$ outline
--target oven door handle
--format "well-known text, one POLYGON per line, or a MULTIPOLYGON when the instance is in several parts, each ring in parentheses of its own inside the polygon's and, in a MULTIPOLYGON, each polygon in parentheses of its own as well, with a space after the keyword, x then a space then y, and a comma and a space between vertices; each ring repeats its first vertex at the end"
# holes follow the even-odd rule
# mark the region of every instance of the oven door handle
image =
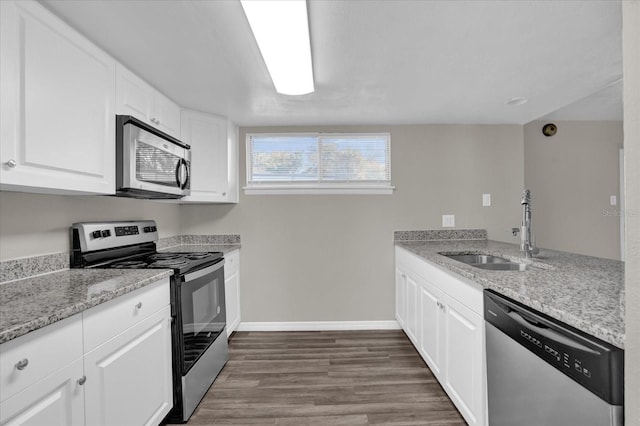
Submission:
POLYGON ((225 262, 223 258, 223 260, 213 265, 194 272, 185 274, 184 277, 185 283, 202 277, 212 273, 222 268, 223 268, 225 262))

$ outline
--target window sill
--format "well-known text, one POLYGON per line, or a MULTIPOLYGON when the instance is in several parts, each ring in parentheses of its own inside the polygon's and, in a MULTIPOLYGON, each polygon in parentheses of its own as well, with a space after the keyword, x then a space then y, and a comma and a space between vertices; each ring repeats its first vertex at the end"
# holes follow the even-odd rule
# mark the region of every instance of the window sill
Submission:
POLYGON ((245 195, 391 195, 396 187, 385 185, 378 186, 370 185, 365 186, 359 185, 338 185, 334 186, 326 185, 298 185, 294 186, 274 185, 255 185, 253 186, 247 186, 243 188, 245 195))

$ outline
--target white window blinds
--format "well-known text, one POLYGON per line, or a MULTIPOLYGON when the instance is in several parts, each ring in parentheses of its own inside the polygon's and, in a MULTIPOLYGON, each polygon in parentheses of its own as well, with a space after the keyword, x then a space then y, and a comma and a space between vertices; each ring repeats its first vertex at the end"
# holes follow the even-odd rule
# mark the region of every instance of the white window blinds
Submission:
POLYGON ((329 188, 380 187, 391 188, 390 159, 390 134, 247 134, 247 188, 268 186, 282 188, 287 187, 294 188, 331 187, 329 188))

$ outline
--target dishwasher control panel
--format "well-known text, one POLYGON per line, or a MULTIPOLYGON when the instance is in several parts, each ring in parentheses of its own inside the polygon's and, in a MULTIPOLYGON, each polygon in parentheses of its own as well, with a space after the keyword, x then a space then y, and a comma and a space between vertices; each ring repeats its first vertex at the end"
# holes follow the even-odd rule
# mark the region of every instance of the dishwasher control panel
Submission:
POLYGON ((485 289, 484 306, 485 321, 492 325, 530 351, 610 404, 623 405, 623 383, 624 351, 599 339, 588 335, 570 326, 496 293, 485 289))

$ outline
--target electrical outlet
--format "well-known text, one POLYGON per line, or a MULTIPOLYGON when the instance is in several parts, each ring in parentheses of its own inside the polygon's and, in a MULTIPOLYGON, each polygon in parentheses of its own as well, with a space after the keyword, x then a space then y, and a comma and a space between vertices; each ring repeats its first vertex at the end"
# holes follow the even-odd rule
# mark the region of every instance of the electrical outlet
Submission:
POLYGON ((491 206, 491 195, 490 193, 486 193, 482 195, 482 203, 483 207, 491 206))
POLYGON ((615 195, 611 195, 610 198, 610 205, 613 206, 617 205, 617 196, 615 195))
POLYGON ((442 215, 442 227, 455 227, 455 215, 442 215))

